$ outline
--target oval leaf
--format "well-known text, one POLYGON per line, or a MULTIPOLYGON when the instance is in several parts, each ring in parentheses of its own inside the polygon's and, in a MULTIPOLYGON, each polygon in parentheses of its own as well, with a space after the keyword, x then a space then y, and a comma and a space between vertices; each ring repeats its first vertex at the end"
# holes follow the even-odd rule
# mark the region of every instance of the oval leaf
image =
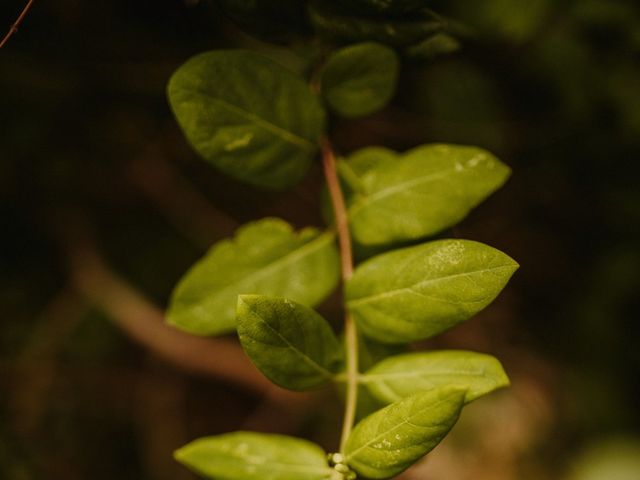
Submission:
POLYGON ((347 464, 359 474, 372 479, 385 479, 402 472, 434 448, 445 436, 453 426, 457 420, 464 402, 465 390, 449 387, 444 387, 426 392, 420 393, 388 406, 364 419, 355 427, 346 444, 345 457, 347 464))
POLYGON ((263 187, 277 189, 288 187, 299 181, 306 172, 317 149, 317 143, 324 129, 324 112, 317 97, 313 95, 304 81, 271 59, 248 51, 236 50, 221 50, 198 55, 189 60, 174 73, 169 83, 168 94, 172 109, 187 138, 196 150, 209 162, 230 176, 263 187))
POLYGON ((434 234, 459 222, 478 204, 503 184, 510 175, 510 169, 487 151, 474 147, 438 144, 418 147, 400 156, 386 150, 387 161, 380 160, 382 149, 368 148, 355 153, 346 161, 360 181, 361 189, 348 198, 348 212, 352 234, 358 243, 365 246, 377 246, 418 239, 434 234), (374 160, 367 162, 366 156, 373 156, 374 160))
POLYGON ((383 45, 369 42, 346 47, 334 53, 328 60, 322 73, 321 82, 322 92, 332 110, 345 117, 356 117, 366 115, 380 109, 386 105, 394 94, 397 81, 399 62, 397 55, 392 49, 383 45))
POLYGON ((439 240, 412 247, 397 250, 374 257, 359 266, 346 286, 347 306, 363 333, 381 342, 396 343, 415 341, 431 337, 469 318, 490 304, 504 287, 519 265, 504 253, 481 243, 467 240, 439 240))
POLYGON ((227 434, 202 438, 189 443, 175 452, 175 459, 202 477, 214 480, 293 480, 325 480, 331 478, 331 470, 327 463, 325 452, 318 446, 305 440, 279 435, 248 432, 235 432, 227 434))
POLYGON ((360 380, 375 397, 381 401, 391 403, 420 392, 430 390, 444 386, 451 386, 466 389, 465 404, 495 390, 509 385, 509 380, 500 362, 494 356, 467 351, 449 351, 438 351, 411 353, 394 356, 381 361, 363 375, 360 380))
POLYGON ((167 315, 167 322, 187 332, 199 335, 212 335, 235 331, 237 295, 245 293, 256 293, 268 295, 283 296, 310 305, 317 305, 336 287, 339 277, 339 260, 332 232, 321 233, 313 228, 307 228, 295 233, 289 224, 279 219, 267 218, 244 226, 239 229, 234 239, 221 241, 213 246, 207 255, 194 265, 180 281, 173 293, 167 315))
POLYGON ((343 360, 342 347, 326 320, 310 308, 283 298, 268 297, 257 295, 240 295, 237 304, 238 334, 244 350, 259 370, 274 383, 282 387, 293 390, 305 390, 328 383, 341 366, 343 360))

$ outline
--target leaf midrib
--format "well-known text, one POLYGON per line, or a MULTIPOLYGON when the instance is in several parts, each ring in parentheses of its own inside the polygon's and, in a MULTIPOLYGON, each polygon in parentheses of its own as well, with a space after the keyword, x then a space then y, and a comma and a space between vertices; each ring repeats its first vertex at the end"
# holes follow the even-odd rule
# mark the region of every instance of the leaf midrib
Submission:
POLYGON ((486 269, 474 270, 466 272, 435 278, 427 279, 408 286, 358 298, 356 299, 347 301, 347 306, 355 306, 384 298, 391 297, 416 288, 421 288, 432 283, 436 283, 447 280, 459 277, 472 275, 486 272, 490 272, 498 270, 514 268, 515 265, 508 264, 486 269))
MULTIPOLYGON (((251 305, 247 304, 247 305, 259 320, 271 331, 286 344, 287 347, 300 357, 301 357, 304 362, 314 369, 324 377, 329 379, 333 379, 333 374, 322 366, 291 343, 290 340, 277 330, 257 312, 251 308, 251 305)), ((264 345, 264 343, 252 336, 254 340, 259 342, 264 345)))
POLYGON ((398 379, 418 377, 442 377, 453 376, 457 377, 461 376, 478 377, 485 377, 487 372, 485 368, 484 368, 473 371, 462 371, 460 370, 448 372, 431 372, 421 371, 399 372, 364 374, 359 377, 359 381, 364 384, 379 381, 384 381, 398 379))
POLYGON ((270 470, 278 470, 286 472, 295 471, 293 472, 308 473, 317 473, 322 474, 331 472, 330 467, 323 467, 319 466, 315 467, 311 467, 306 464, 290 464, 276 461, 263 457, 251 456, 234 454, 233 452, 225 452, 223 456, 227 458, 230 457, 241 461, 251 466, 263 466, 270 470), (251 460, 254 458, 259 458, 264 461, 257 462, 259 461, 251 460))
POLYGON ((448 169, 435 173, 416 178, 381 189, 370 195, 362 195, 348 210, 348 214, 351 219, 357 215, 360 211, 397 192, 412 188, 421 184, 430 182, 441 178, 447 176, 451 173, 456 172, 455 168, 448 169))
MULTIPOLYGON (((419 409, 419 410, 407 416, 399 423, 393 427, 377 435, 352 452, 346 455, 346 461, 355 456, 361 451, 385 437, 387 436, 399 428, 411 423, 410 420, 425 412, 419 409)), ((435 409, 441 404, 449 402, 451 395, 446 398, 441 398, 435 403, 429 406, 430 409, 435 409)), ((434 426, 419 426, 424 429, 434 428, 434 426)))
MULTIPOLYGON (((256 270, 250 274, 239 279, 212 293, 208 298, 220 296, 230 291, 236 290, 240 286, 247 283, 252 283, 272 273, 272 272, 309 254, 331 242, 335 234, 331 231, 327 231, 316 238, 270 263, 266 267, 256 270)), ((193 310, 200 310, 204 308, 200 303, 193 306, 193 310)))
POLYGON ((219 97, 214 96, 207 92, 194 88, 194 92, 207 98, 225 108, 235 113, 256 124, 266 130, 279 137, 283 140, 305 150, 316 150, 316 144, 286 129, 250 112, 219 97))

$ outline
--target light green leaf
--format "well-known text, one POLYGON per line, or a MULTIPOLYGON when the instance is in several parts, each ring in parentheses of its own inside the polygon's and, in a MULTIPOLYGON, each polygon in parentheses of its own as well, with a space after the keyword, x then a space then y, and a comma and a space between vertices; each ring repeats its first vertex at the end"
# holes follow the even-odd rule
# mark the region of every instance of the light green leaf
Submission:
POLYGON ((510 169, 487 151, 473 147, 435 144, 418 147, 402 155, 380 148, 366 148, 351 155, 346 161, 360 181, 361 189, 348 197, 348 212, 352 234, 358 243, 365 246, 377 246, 418 239, 434 234, 459 222, 478 204, 503 184, 510 174, 510 169), (370 156, 374 158, 370 162, 365 159, 370 156))
POLYGON ((235 331, 237 295, 247 293, 281 296, 312 306, 321 302, 337 285, 339 278, 339 261, 333 232, 321 233, 313 228, 306 228, 296 233, 288 223, 278 219, 268 218, 242 226, 233 239, 224 240, 214 245, 209 252, 186 273, 173 292, 167 316, 167 322, 181 329, 198 335, 213 335, 235 331))
POLYGON ((207 479, 216 480, 330 480, 332 470, 328 465, 324 451, 318 446, 305 440, 281 435, 246 432, 235 432, 222 435, 201 438, 186 445, 175 452, 175 458, 191 470, 207 479))
POLYGON ((347 307, 363 333, 379 341, 387 343, 398 343, 414 341, 431 337, 471 317, 492 302, 518 267, 517 263, 507 255, 482 243, 466 240, 438 240, 417 246, 397 250, 374 257, 357 267, 353 276, 346 286, 347 307))
POLYGON ((350 43, 365 41, 376 41, 395 46, 403 46, 415 44, 429 37, 434 34, 445 30, 448 25, 446 20, 429 11, 423 10, 404 16, 393 18, 386 15, 376 17, 349 7, 341 2, 331 3, 326 0, 312 0, 309 4, 309 18, 314 28, 322 35, 340 42, 350 43))
POLYGON ((297 183, 306 172, 317 149, 317 143, 324 130, 324 112, 318 99, 303 80, 269 58, 244 50, 222 50, 200 54, 190 59, 173 74, 168 87, 168 95, 172 109, 187 138, 196 150, 209 162, 230 176, 266 188, 281 189, 297 183))
POLYGON ((328 60, 322 73, 321 80, 321 89, 330 107, 337 113, 345 117, 356 117, 369 114, 384 107, 392 97, 396 87, 399 65, 399 61, 395 52, 390 48, 380 44, 369 42, 346 47, 335 52, 328 60))
POLYGON ((293 390, 307 390, 330 382, 343 363, 343 352, 342 347, 326 320, 310 308, 283 298, 269 297, 258 295, 240 295, 238 299, 237 309, 238 333, 241 344, 251 360, 262 373, 273 382, 282 387, 293 390))
POLYGON ((426 391, 445 386, 457 387, 466 390, 465 404, 495 390, 509 385, 509 380, 499 361, 492 356, 474 352, 449 350, 411 353, 389 357, 377 364, 360 377, 360 382, 364 383, 370 392, 381 401, 389 403, 397 401, 422 391, 426 391))
POLYGON ((426 392, 422 392, 390 405, 362 420, 353 430, 346 444, 345 459, 348 465, 358 473, 370 479, 382 479, 389 478, 402 472, 434 448, 445 436, 453 426, 457 420, 464 402, 465 390, 449 387, 444 387, 426 392))

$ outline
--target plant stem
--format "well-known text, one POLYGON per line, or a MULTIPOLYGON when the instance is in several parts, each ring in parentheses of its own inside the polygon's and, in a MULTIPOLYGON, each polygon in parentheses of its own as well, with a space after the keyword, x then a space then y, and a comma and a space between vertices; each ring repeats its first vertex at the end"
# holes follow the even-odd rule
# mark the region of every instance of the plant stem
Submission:
POLYGON ((11 36, 17 31, 19 26, 22 22, 27 14, 33 3, 33 0, 29 0, 25 7, 24 7, 16 21, 12 24, 5 36, 0 41, 0 48, 2 48, 8 41, 11 36))
MULTIPOLYGON (((333 208, 340 250, 342 277, 343 285, 350 279, 353 273, 353 254, 346 207, 344 198, 337 172, 335 155, 329 140, 325 138, 321 142, 324 172, 330 195, 333 208)), ((357 328, 350 314, 346 310, 345 315, 345 340, 346 362, 346 394, 345 409, 340 446, 340 452, 344 453, 346 442, 351 432, 354 423, 357 403, 358 375, 358 347, 357 328)))

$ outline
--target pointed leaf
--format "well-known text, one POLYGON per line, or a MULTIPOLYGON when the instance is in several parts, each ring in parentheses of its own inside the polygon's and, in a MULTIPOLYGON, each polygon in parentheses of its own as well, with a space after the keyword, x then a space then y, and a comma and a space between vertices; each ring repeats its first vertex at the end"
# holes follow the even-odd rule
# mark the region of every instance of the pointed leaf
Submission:
POLYGON ((330 107, 337 113, 345 117, 356 117, 369 114, 384 107, 392 97, 395 91, 399 66, 399 61, 395 52, 390 48, 380 44, 369 42, 346 47, 335 52, 328 60, 322 73, 321 82, 322 92, 330 107))
POLYGON ((257 368, 268 378, 279 386, 293 390, 304 390, 320 386, 331 381, 334 375, 340 368, 343 360, 342 347, 326 320, 310 308, 287 299, 257 295, 242 295, 238 297, 237 313, 239 338, 245 351, 257 368))
POLYGON ((381 150, 369 148, 355 153, 345 163, 351 165, 362 186, 361 190, 349 196, 347 200, 351 231, 356 241, 361 245, 370 246, 384 245, 418 239, 434 234, 459 222, 478 204, 503 184, 510 174, 510 169, 487 151, 474 147, 437 144, 418 147, 400 156, 386 150, 387 161, 380 161, 381 150), (376 158, 366 170, 367 161, 362 158, 370 155, 376 158))
POLYGON ((324 129, 324 112, 317 97, 313 95, 304 81, 269 58, 244 50, 221 50, 198 55, 189 60, 174 73, 169 83, 168 92, 171 107, 187 138, 204 159, 232 177, 263 187, 281 189, 297 183, 306 172, 317 149, 317 143, 324 129))
POLYGON ((426 391, 445 386, 457 387, 466 390, 465 404, 495 390, 509 385, 509 380, 499 361, 492 356, 474 352, 449 350, 411 353, 386 358, 367 371, 360 379, 372 394, 381 401, 389 403, 397 401, 422 391, 426 391))
POLYGON ((414 341, 431 337, 471 317, 492 302, 518 267, 517 263, 507 255, 482 243, 466 240, 439 240, 412 247, 397 250, 374 257, 357 267, 353 276, 346 286, 347 307, 363 333, 381 342, 398 343, 414 341))
POLYGON ((320 447, 305 440, 279 435, 248 432, 235 432, 222 435, 202 438, 189 443, 175 452, 175 458, 191 470, 207 479, 218 480, 329 480, 332 470, 327 464, 326 455, 320 447))
POLYGON ((411 46, 406 49, 406 55, 412 58, 429 60, 434 58, 452 53, 460 49, 461 45, 460 41, 454 37, 445 33, 439 33, 415 45, 411 46))
POLYGON ((296 233, 288 223, 278 219, 268 218, 242 226, 233 239, 221 241, 213 246, 207 255, 192 267, 180 281, 173 293, 167 316, 167 322, 181 329, 199 335, 213 335, 234 331, 237 298, 238 294, 249 293, 282 296, 310 305, 317 305, 336 287, 339 277, 339 261, 332 232, 321 233, 313 228, 307 228, 296 233))
POLYGON ((372 479, 385 479, 398 474, 406 469, 434 448, 445 436, 453 426, 457 420, 464 402, 465 391, 456 388, 445 387, 420 393, 388 406, 364 419, 355 427, 346 444, 345 457, 347 464, 359 474, 372 479))

